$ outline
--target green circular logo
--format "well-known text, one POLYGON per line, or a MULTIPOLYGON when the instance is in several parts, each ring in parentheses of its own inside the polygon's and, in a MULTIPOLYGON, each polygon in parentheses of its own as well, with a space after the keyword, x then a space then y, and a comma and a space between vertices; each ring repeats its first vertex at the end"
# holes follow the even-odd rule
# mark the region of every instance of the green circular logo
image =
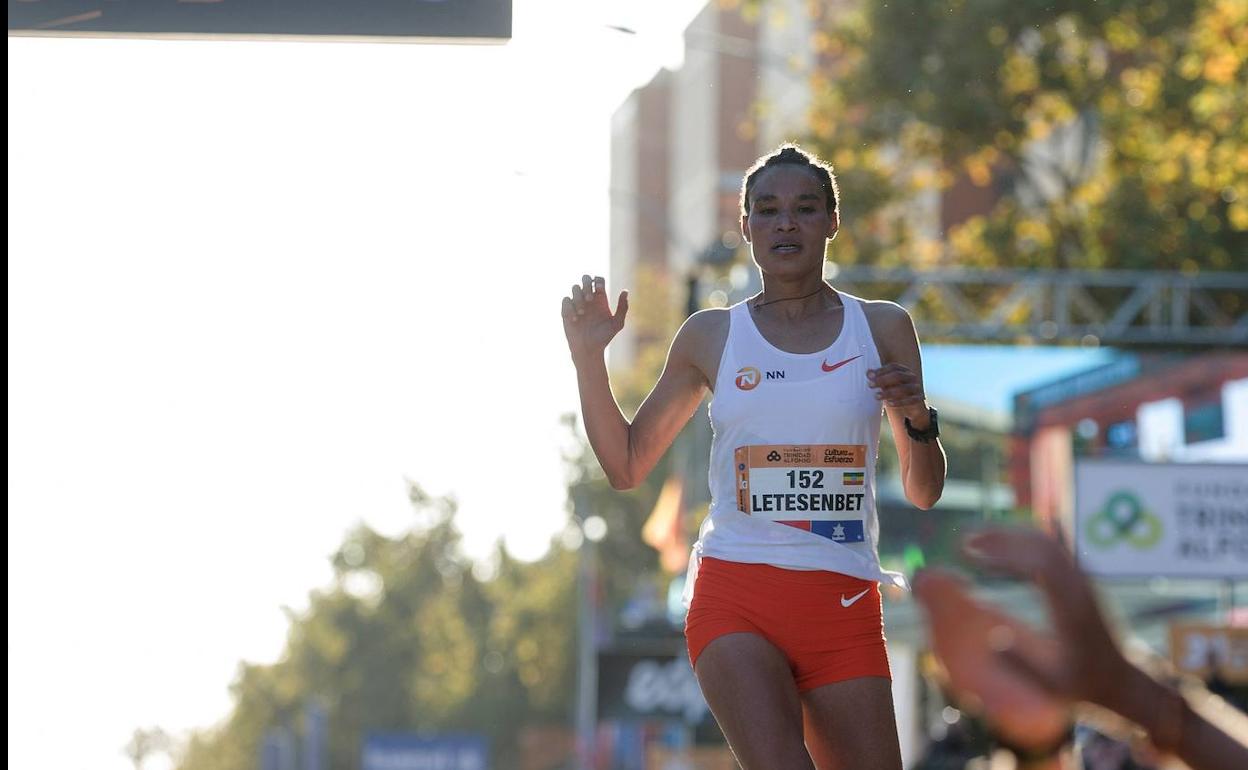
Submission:
POLYGON ((1086 534, 1089 541, 1100 548, 1106 548, 1118 542, 1124 542, 1138 549, 1152 548, 1161 538, 1162 526, 1159 518, 1145 509, 1139 499, 1129 492, 1120 491, 1111 495, 1101 509, 1088 520, 1086 527, 1086 534))

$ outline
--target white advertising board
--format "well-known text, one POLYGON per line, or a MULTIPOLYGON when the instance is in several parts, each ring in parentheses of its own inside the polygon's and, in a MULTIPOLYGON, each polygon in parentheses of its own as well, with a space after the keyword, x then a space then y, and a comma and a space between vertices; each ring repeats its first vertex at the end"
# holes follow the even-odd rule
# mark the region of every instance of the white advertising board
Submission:
POLYGON ((1091 574, 1106 577, 1193 577, 1217 579, 1248 579, 1248 464, 1225 465, 1148 463, 1106 460, 1081 460, 1076 463, 1074 537, 1076 556, 1081 567, 1091 574))

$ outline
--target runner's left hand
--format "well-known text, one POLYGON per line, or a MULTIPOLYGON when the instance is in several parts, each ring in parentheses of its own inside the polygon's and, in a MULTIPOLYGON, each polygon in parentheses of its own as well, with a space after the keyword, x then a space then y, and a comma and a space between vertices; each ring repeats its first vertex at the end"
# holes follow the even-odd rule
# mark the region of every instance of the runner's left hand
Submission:
POLYGON ((905 416, 914 418, 925 417, 927 413, 926 401, 921 379, 918 374, 909 368, 899 363, 888 363, 877 369, 867 369, 868 384, 875 392, 876 398, 889 407, 900 409, 905 416))

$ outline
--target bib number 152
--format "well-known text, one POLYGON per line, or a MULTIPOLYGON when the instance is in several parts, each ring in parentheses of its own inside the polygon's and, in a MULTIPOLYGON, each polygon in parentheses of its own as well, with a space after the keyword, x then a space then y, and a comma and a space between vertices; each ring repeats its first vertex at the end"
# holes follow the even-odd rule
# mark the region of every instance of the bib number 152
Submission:
POLYGON ((820 489, 824 488, 824 470, 791 470, 786 473, 789 483, 789 488, 797 488, 806 489, 815 488, 820 489))

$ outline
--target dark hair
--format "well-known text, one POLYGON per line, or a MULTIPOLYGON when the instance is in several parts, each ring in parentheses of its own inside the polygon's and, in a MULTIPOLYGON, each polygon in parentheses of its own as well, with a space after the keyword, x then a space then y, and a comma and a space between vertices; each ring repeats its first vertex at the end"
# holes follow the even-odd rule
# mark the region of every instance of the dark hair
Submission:
POLYGON ((831 165, 794 144, 786 143, 773 152, 758 159, 745 174, 740 199, 740 205, 743 216, 750 213, 750 194, 761 172, 777 165, 795 165, 808 167, 815 176, 825 194, 825 199, 829 215, 838 211, 839 190, 831 165))

